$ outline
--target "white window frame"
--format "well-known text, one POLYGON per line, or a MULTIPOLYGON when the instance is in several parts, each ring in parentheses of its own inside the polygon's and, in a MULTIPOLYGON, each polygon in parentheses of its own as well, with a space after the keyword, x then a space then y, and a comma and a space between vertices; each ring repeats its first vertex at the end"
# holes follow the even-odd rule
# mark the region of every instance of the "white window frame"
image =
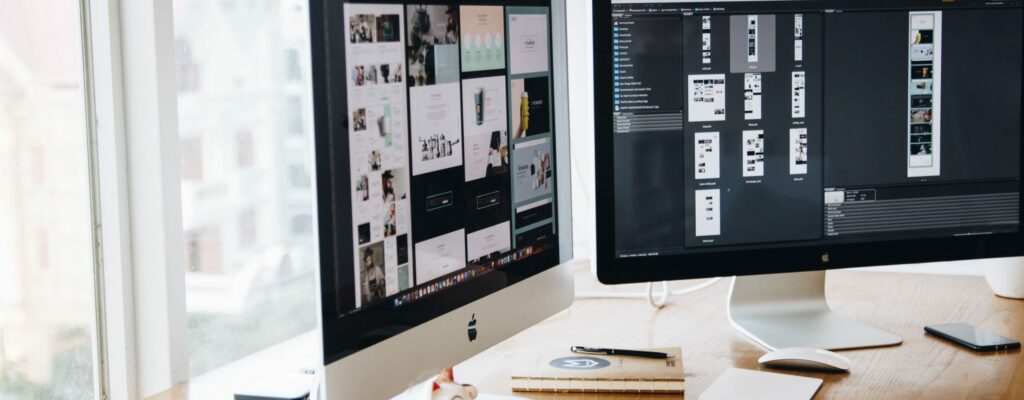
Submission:
POLYGON ((186 381, 189 375, 184 275, 184 259, 180 188, 176 72, 172 0, 79 0, 81 5, 91 174, 93 179, 95 248, 97 260, 97 395, 102 399, 133 399, 149 397, 186 381))

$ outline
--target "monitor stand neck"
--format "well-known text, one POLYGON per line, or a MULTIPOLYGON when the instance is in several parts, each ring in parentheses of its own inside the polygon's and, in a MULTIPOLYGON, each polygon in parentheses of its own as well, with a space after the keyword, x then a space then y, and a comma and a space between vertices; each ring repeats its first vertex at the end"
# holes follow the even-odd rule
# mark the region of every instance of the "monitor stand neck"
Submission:
POLYGON ((831 350, 838 350, 899 345, 903 339, 894 335, 837 315, 828 306, 825 295, 825 271, 734 277, 730 290, 727 310, 730 323, 738 330, 760 345, 772 350, 791 347, 807 347, 831 350))

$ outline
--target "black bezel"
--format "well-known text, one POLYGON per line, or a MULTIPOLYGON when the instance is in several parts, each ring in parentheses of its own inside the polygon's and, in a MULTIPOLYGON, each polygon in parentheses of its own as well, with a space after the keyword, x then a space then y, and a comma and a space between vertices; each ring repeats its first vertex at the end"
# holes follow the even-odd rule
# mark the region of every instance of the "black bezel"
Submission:
MULTIPOLYGON (((324 359, 325 365, 357 352, 558 265, 561 249, 558 245, 559 217, 555 218, 554 248, 423 298, 414 303, 395 308, 387 301, 372 305, 339 318, 335 269, 351 270, 351 199, 346 195, 350 182, 348 168, 335 172, 332 154, 343 158, 347 167, 349 150, 347 140, 334 140, 332 132, 348 133, 346 82, 344 70, 337 76, 332 76, 331 65, 345 65, 343 23, 332 25, 330 15, 343 15, 344 3, 535 6, 552 7, 552 1, 534 0, 525 1, 505 0, 440 1, 350 0, 312 0, 310 4, 310 32, 313 94, 317 231, 319 240, 320 296, 324 359), (335 195, 338 187, 345 188, 345 194, 335 195), (341 43, 333 43, 331 38, 342 38, 341 43), (335 226, 346 227, 336 231, 335 226)), ((555 50, 553 8, 549 14, 549 63, 553 90, 557 90, 556 80, 559 76, 553 55, 555 50)), ((557 154, 555 140, 558 116, 555 112, 557 95, 551 96, 552 122, 552 152, 557 154)), ((556 205, 559 201, 557 187, 552 193, 556 205)), ((551 171, 557 174, 557 160, 551 171)), ((340 17, 332 22, 342 22, 340 17)))
MULTIPOLYGON (((593 3, 594 122, 596 217, 596 258, 598 279, 604 284, 614 284, 741 275, 767 274, 869 266, 1017 256, 1024 255, 1024 232, 964 237, 951 237, 781 248, 628 258, 617 258, 615 252, 614 191, 613 120, 611 95, 613 78, 612 57, 612 0, 598 0, 593 3)), ((893 7, 889 1, 859 1, 858 6, 875 5, 879 7, 893 7)), ((843 1, 809 1, 805 3, 849 5, 853 2, 843 1)), ((928 1, 939 9, 940 1, 928 1)), ((1024 176, 1024 162, 1019 175, 1024 176)), ((714 3, 699 3, 709 7, 714 3)), ((1024 196, 1020 206, 1024 210, 1024 196)))

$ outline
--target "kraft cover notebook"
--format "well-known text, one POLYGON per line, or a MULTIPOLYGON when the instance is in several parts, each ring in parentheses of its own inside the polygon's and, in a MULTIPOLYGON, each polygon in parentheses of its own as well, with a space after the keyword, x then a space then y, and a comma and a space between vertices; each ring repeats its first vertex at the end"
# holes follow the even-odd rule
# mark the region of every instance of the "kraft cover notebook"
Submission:
POLYGON ((523 352, 517 358, 511 380, 512 390, 518 392, 591 393, 633 393, 656 394, 682 394, 684 390, 684 372, 681 348, 658 348, 644 350, 674 354, 675 358, 665 359, 655 359, 636 357, 575 354, 569 351, 543 353, 539 352, 523 352))

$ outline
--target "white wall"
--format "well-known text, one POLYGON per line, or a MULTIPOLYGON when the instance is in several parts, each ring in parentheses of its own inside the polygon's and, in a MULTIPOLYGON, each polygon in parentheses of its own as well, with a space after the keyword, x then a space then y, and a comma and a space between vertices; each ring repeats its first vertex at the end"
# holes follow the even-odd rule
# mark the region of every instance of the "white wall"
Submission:
MULTIPOLYGON (((571 148, 573 172, 572 193, 573 199, 574 251, 578 258, 589 258, 593 260, 595 224, 594 197, 594 150, 593 83, 592 22, 592 2, 583 0, 568 0, 568 54, 571 130, 572 128, 571 148)), ((967 275, 982 275, 984 261, 953 262, 887 266, 864 269, 869 270, 893 272, 910 272, 967 275)))

